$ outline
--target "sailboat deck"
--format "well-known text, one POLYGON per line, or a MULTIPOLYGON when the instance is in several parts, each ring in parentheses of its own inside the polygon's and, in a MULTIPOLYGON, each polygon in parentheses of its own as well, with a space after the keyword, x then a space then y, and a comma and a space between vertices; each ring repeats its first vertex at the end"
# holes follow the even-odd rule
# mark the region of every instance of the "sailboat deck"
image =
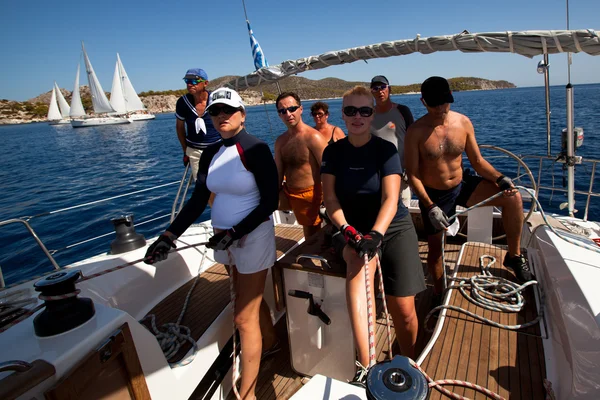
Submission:
MULTIPOLYGON (((296 374, 291 367, 287 333, 284 318, 282 318, 276 326, 283 350, 264 360, 261 366, 256 391, 257 400, 287 400, 306 383, 305 378, 296 374)), ((385 317, 383 313, 383 302, 377 298, 376 348, 377 361, 385 360, 388 356, 388 349, 385 317)), ((419 321, 423 321, 431 306, 433 290, 429 283, 427 289, 416 296, 416 305, 419 321)), ((461 245, 451 243, 446 245, 445 249, 448 265, 453 269, 458 257, 461 245)), ((420 353, 432 334, 420 328, 417 340, 417 353, 420 353)), ((426 274, 427 242, 419 241, 419 252, 426 274)), ((395 335, 392 323, 392 341, 394 354, 398 354, 399 350, 395 342, 395 335)), ((235 400, 235 396, 231 392, 226 400, 235 400)))
MULTIPOLYGON (((181 324, 190 328, 192 338, 199 339, 212 323, 229 303, 230 298, 228 274, 223 264, 215 264, 201 274, 188 303, 188 307, 182 320, 181 324)), ((160 326, 165 323, 177 321, 189 290, 196 279, 192 279, 172 293, 150 311, 148 315, 153 314, 156 318, 156 326, 160 326)), ((302 227, 295 225, 279 225, 275 227, 277 257, 279 257, 296 244, 303 236, 302 227)), ((188 341, 168 362, 176 362, 181 360, 192 347, 188 341)), ((146 325, 150 327, 149 321, 146 325)))
MULTIPOLYGON (((545 376, 545 363, 539 324, 523 329, 518 332, 502 329, 481 323, 464 314, 449 310, 439 337, 429 354, 421 364, 424 370, 434 379, 451 379, 468 381, 488 388, 506 398, 517 399, 545 399, 543 384, 545 376)), ((497 261, 490 269, 491 274, 515 281, 514 275, 501 265, 506 250, 496 246, 477 243, 466 243, 464 249, 458 271, 457 277, 468 277, 479 273, 480 256, 487 254, 495 257, 497 261)), ((449 304, 464 308, 470 311, 505 325, 522 324, 537 317, 533 288, 529 287, 524 294, 526 306, 520 313, 502 313, 485 310, 472 304, 457 290, 452 290, 449 304)), ((457 394, 472 398, 486 398, 481 394, 470 389, 457 387, 453 389, 457 394)), ((439 392, 434 390, 431 395, 431 399, 439 399, 443 397, 439 392)))

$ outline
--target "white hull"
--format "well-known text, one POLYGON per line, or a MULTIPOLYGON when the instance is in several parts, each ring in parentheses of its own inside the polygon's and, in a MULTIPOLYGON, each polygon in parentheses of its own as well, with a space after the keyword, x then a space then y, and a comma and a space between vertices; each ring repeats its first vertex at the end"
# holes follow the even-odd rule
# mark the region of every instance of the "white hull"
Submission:
POLYGON ((71 123, 71 119, 61 119, 59 120, 52 120, 48 121, 48 124, 51 125, 58 125, 67 124, 71 123))
POLYGON ((77 119, 72 119, 71 124, 74 128, 85 127, 100 126, 104 125, 127 124, 132 122, 128 119, 124 118, 110 117, 93 117, 95 118, 77 119))
POLYGON ((126 117, 132 121, 138 121, 151 120, 156 118, 157 117, 153 114, 131 114, 126 117))

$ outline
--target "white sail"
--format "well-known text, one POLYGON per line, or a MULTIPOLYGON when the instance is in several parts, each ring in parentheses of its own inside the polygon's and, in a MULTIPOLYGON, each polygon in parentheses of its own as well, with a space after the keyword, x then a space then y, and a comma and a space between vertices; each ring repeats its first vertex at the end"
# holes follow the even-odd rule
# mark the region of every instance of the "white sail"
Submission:
POLYGON ((97 113, 107 113, 115 111, 111 106, 97 78, 83 44, 82 41, 82 48, 84 56, 88 78, 88 83, 90 88, 92 99, 94 111, 97 113))
POLYGON ((122 63, 118 53, 117 54, 117 64, 121 81, 121 86, 123 91, 123 95, 125 100, 126 110, 129 112, 137 111, 146 110, 146 109, 130 81, 122 63))
POLYGON ((47 119, 51 121, 54 120, 59 120, 61 119, 61 115, 57 105, 55 88, 52 89, 52 94, 49 106, 48 115, 47 114, 47 119))
POLYGON ((62 117, 63 118, 69 118, 70 110, 70 108, 61 91, 56 82, 54 82, 54 86, 56 93, 58 103, 62 117))
POLYGON ((113 77, 111 92, 110 97, 110 103, 113 109, 119 114, 123 114, 127 113, 127 110, 123 91, 121 77, 119 71, 119 60, 117 60, 113 77))
POLYGON ((83 105, 81 101, 79 83, 80 65, 78 64, 75 82, 74 89, 72 95, 71 103, 71 107, 69 115, 72 118, 81 117, 85 116, 85 111, 83 105))

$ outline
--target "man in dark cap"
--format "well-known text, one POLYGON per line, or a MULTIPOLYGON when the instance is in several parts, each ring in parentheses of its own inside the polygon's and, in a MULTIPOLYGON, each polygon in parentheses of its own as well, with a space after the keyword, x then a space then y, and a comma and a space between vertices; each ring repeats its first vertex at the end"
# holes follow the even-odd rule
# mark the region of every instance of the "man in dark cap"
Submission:
MULTIPOLYGON (((388 80, 385 76, 379 75, 371 79, 371 91, 376 103, 374 118, 371 124, 371 133, 376 136, 380 137, 394 144, 399 152, 402 169, 405 170, 404 153, 404 143, 407 130, 410 125, 414 122, 414 118, 410 110, 407 106, 392 102, 390 98, 391 92, 391 88, 388 80)), ((401 191, 400 196, 403 203, 406 207, 410 206, 411 193, 410 188, 403 175, 401 183, 401 191)))
POLYGON ((218 132, 214 127, 211 118, 205 111, 208 105, 209 97, 209 93, 206 89, 209 83, 207 74, 203 69, 197 68, 192 68, 187 71, 183 79, 189 92, 177 100, 176 107, 176 127, 177 135, 183 150, 183 163, 185 167, 191 162, 192 172, 195 181, 197 173, 199 160, 203 150, 210 145, 219 142, 221 138, 218 132))
POLYGON ((434 294, 441 296, 443 288, 442 243, 442 231, 449 227, 448 217, 455 214, 457 205, 469 207, 482 201, 501 191, 505 193, 487 205, 501 207, 503 221, 507 237, 508 251, 504 260, 504 265, 512 269, 519 281, 527 281, 533 278, 526 259, 521 253, 520 243, 523 220, 522 198, 510 179, 499 172, 481 156, 476 139, 473 126, 469 118, 461 114, 450 110, 450 105, 454 100, 448 81, 441 77, 433 76, 424 81, 421 87, 422 101, 428 112, 411 126, 406 137, 405 150, 406 168, 410 185, 419 199, 419 204, 428 238, 429 250, 427 261, 429 270, 434 279, 434 294), (462 152, 465 152, 473 168, 480 176, 463 174, 462 165, 462 152))

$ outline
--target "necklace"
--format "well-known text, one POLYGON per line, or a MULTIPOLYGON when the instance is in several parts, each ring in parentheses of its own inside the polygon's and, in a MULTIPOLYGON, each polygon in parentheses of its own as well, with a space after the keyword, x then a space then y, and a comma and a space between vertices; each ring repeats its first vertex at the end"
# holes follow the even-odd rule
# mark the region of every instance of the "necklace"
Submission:
POLYGON ((434 128, 434 132, 438 140, 439 146, 438 146, 440 151, 443 151, 447 140, 448 132, 448 127, 444 127, 445 129, 445 133, 444 131, 445 136, 443 140, 442 140, 438 134, 434 128))

